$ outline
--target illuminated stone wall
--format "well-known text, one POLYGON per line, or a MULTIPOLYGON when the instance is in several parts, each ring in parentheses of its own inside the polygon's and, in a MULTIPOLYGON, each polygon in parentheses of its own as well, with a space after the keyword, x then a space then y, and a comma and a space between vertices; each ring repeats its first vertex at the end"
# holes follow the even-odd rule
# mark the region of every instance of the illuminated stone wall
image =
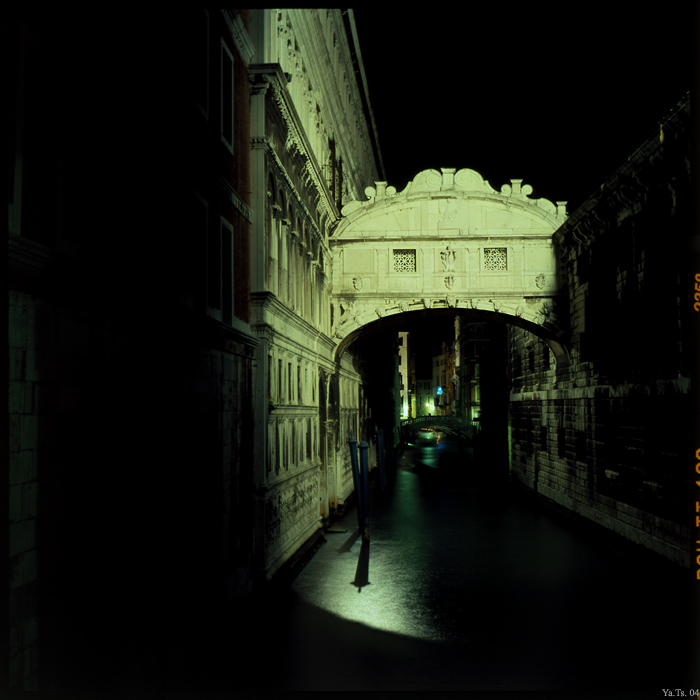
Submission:
POLYGON ((674 561, 689 566, 691 513, 688 493, 692 474, 687 465, 691 454, 690 335, 687 314, 692 305, 684 264, 691 205, 688 162, 688 101, 663 123, 663 131, 642 145, 618 171, 555 233, 566 273, 569 308, 569 365, 558 365, 541 339, 520 328, 512 328, 511 374, 512 477, 544 497, 674 561))
POLYGON ((255 62, 250 66, 253 208, 252 326, 258 340, 254 415, 255 488, 258 529, 256 552, 259 575, 268 578, 319 535, 324 522, 354 491, 347 442, 351 429, 356 437, 360 421, 359 395, 361 380, 348 353, 337 361, 331 330, 332 257, 328 240, 340 217, 340 210, 347 198, 354 198, 378 177, 374 125, 363 107, 365 86, 356 73, 357 47, 351 31, 352 13, 338 10, 251 10, 251 37, 255 46, 255 62))
POLYGON ((496 190, 480 174, 470 168, 420 171, 401 193, 381 181, 366 190, 365 197, 345 204, 343 218, 330 241, 333 258, 333 337, 343 343, 360 327, 378 319, 407 312, 435 309, 474 310, 505 314, 542 327, 550 323, 559 286, 552 234, 566 218, 565 203, 529 198, 533 188, 516 179, 496 190))

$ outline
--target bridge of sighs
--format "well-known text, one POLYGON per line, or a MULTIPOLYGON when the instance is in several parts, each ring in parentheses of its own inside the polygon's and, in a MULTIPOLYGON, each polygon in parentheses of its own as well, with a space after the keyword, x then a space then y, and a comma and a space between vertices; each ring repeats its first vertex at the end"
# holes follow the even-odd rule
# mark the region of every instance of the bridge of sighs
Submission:
POLYGON ((514 179, 497 191, 473 169, 422 170, 401 192, 381 181, 366 189, 367 201, 351 201, 342 210, 343 216, 330 241, 333 255, 333 332, 338 358, 367 324, 392 315, 430 309, 452 309, 461 313, 472 310, 480 312, 480 316, 505 321, 526 328, 547 341, 558 359, 567 353, 557 339, 555 304, 559 286, 553 234, 566 219, 565 202, 554 203, 545 199, 531 199, 532 187, 514 179))

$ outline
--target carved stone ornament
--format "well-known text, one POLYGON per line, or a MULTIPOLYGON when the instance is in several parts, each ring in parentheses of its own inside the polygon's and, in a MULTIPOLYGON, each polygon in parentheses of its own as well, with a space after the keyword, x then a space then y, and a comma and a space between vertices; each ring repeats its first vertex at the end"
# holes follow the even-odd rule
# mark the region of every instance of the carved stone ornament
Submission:
POLYGON ((354 277, 352 281, 353 282, 353 286, 357 291, 361 291, 364 286, 364 279, 361 277, 354 277))
POLYGON ((354 318, 356 314, 356 306, 354 300, 341 299, 341 316, 346 316, 346 320, 349 318, 354 318))
POLYGON ((446 250, 440 252, 440 255, 444 271, 452 271, 455 269, 456 255, 455 251, 451 250, 449 245, 446 250))
POLYGON ((447 289, 450 290, 453 288, 455 280, 454 276, 448 276, 444 278, 444 282, 447 289))
POLYGON ((458 204, 456 200, 448 199, 450 200, 441 200, 439 203, 439 220, 444 223, 448 223, 457 221, 459 213, 458 204))
POLYGON ((544 274, 540 274, 536 277, 535 281, 536 285, 539 289, 544 289, 545 285, 546 279, 544 274))
POLYGON ((543 302, 542 305, 538 311, 538 316, 541 317, 543 323, 551 322, 553 319, 553 309, 551 304, 547 302, 543 302))

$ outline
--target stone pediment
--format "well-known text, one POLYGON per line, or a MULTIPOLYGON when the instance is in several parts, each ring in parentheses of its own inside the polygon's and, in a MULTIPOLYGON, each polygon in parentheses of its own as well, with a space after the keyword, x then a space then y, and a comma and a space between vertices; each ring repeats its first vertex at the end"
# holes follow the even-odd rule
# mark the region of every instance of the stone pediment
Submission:
POLYGON ((423 170, 400 192, 383 182, 377 182, 374 187, 366 187, 367 200, 350 202, 341 209, 343 217, 331 240, 354 240, 370 238, 439 236, 443 238, 486 235, 491 236, 508 236, 549 235, 561 225, 566 217, 565 202, 554 203, 546 199, 530 199, 531 185, 522 185, 522 180, 513 180, 497 191, 476 171, 469 169, 459 169, 423 170))

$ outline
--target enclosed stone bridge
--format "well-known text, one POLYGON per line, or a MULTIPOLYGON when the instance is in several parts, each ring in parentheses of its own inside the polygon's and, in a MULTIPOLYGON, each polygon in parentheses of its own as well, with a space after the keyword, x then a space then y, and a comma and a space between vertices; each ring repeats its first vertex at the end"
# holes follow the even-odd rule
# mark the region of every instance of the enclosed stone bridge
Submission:
POLYGON ((368 324, 398 314, 437 309, 452 309, 461 313, 477 311, 484 316, 518 325, 545 339, 557 357, 565 357, 566 351, 559 339, 555 304, 560 288, 553 234, 566 219, 565 202, 554 203, 545 199, 529 199, 533 188, 515 179, 497 191, 474 169, 423 170, 400 192, 381 181, 366 189, 367 201, 351 201, 342 210, 343 216, 330 241, 333 257, 332 327, 338 358, 368 324))

